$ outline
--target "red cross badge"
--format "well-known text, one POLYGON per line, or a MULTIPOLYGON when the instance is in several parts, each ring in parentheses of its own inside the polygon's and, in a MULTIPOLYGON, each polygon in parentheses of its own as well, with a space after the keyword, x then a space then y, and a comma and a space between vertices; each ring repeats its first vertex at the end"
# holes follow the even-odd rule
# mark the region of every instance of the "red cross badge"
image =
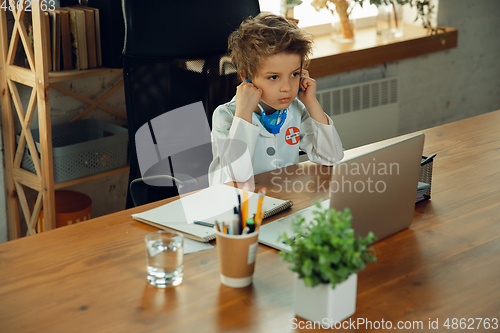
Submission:
POLYGON ((290 145, 296 145, 300 140, 300 130, 296 127, 290 127, 286 130, 285 139, 286 143, 287 143, 290 145))

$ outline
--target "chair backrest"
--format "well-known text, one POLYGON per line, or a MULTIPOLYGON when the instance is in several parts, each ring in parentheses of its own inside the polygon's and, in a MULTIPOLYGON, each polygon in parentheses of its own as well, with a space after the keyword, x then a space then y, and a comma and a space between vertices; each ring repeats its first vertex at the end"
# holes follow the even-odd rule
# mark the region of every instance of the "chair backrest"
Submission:
POLYGON ((126 35, 124 51, 124 55, 142 57, 203 58, 207 56, 225 53, 227 49, 227 39, 230 33, 238 28, 239 24, 247 17, 257 15, 260 11, 258 0, 229 0, 205 1, 201 0, 183 1, 150 0, 146 2, 134 0, 122 0, 126 29, 126 35))
MULTIPOLYGON (((258 0, 178 1, 151 0, 147 2, 130 0, 122 0, 126 30, 125 43, 123 55, 124 63, 123 73, 124 77, 129 136, 130 171, 129 182, 141 176, 137 156, 135 136, 137 131, 146 124, 152 125, 151 120, 173 110, 201 101, 204 108, 209 130, 211 127, 212 113, 217 106, 230 100, 234 93, 238 81, 235 70, 226 54, 228 37, 246 17, 258 15, 259 11, 258 0)), ((184 127, 186 132, 190 131, 190 123, 175 125, 184 127)), ((133 206, 130 193, 127 197, 127 208, 133 206)), ((174 189, 168 196, 178 195, 174 189)), ((153 138, 154 144, 159 143, 153 138)))

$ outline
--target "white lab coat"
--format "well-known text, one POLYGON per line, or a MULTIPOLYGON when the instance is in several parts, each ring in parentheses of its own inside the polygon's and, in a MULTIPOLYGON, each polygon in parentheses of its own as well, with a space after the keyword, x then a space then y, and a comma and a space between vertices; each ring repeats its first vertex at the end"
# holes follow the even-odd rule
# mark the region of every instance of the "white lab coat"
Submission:
POLYGON ((303 103, 297 98, 289 106, 286 119, 279 133, 275 135, 268 132, 261 123, 254 112, 251 124, 235 115, 236 104, 234 96, 231 101, 216 108, 213 114, 212 129, 211 135, 213 159, 209 169, 209 177, 210 185, 232 181, 244 182, 253 175, 295 164, 299 162, 299 148, 306 152, 310 161, 329 166, 342 159, 344 154, 341 141, 331 118, 327 116, 329 125, 322 124, 311 118, 303 103), (246 153, 241 156, 241 142, 246 143, 246 153), (226 166, 232 165, 232 170, 226 166), (238 149, 234 148, 239 143, 238 149), (235 150, 240 150, 236 154, 235 150))

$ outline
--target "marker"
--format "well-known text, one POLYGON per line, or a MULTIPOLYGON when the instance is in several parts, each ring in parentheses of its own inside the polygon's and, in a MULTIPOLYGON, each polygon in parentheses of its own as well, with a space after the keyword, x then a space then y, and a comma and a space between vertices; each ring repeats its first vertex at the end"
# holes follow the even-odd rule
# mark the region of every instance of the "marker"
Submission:
POLYGON ((249 227, 245 227, 243 230, 242 235, 244 235, 248 234, 249 230, 249 227))
POLYGON ((255 223, 254 218, 249 218, 247 221, 247 228, 249 229, 248 232, 249 233, 251 233, 255 231, 255 223))

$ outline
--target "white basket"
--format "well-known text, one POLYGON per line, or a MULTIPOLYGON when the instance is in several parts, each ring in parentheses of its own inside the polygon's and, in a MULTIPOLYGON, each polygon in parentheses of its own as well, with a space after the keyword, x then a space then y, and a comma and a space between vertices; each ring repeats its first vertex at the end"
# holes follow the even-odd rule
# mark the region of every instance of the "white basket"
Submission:
MULTIPOLYGON (((58 125, 52 127, 52 135, 54 178, 54 182, 63 182, 87 176, 125 166, 127 162, 128 140, 128 130, 119 126, 93 119, 89 119, 70 123, 58 125)), ((22 160, 21 167, 35 174, 35 170, 32 158, 27 147, 26 148, 22 160)), ((32 135, 37 147, 38 152, 40 152, 39 135, 39 129, 32 130, 32 135)), ((19 141, 19 134, 17 138, 19 141)))

